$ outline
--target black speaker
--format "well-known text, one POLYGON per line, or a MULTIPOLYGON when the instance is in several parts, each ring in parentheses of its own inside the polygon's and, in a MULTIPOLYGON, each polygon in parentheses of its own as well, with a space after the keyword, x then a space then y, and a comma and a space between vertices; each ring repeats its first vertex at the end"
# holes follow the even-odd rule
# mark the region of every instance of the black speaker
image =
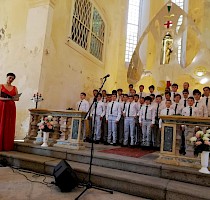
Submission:
POLYGON ((74 188, 77 186, 78 186, 79 182, 78 178, 76 174, 70 166, 65 160, 63 160, 54 168, 53 175, 55 179, 55 184, 60 188, 61 192, 69 192, 74 188))

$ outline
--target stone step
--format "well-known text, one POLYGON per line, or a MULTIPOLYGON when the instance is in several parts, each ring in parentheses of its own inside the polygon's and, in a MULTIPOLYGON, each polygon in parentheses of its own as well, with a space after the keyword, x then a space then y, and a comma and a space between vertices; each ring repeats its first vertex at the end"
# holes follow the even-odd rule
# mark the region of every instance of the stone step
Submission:
MULTIPOLYGON (((103 153, 96 151, 94 152, 93 165, 96 166, 100 166, 102 167, 116 169, 125 171, 130 172, 163 178, 188 183, 204 186, 210 186, 210 175, 202 174, 198 172, 198 169, 161 164, 155 162, 155 160, 158 156, 158 153, 153 153, 149 155, 144 156, 141 158, 135 158, 103 153)), ((29 143, 16 143, 15 146, 16 151, 32 154, 51 157, 52 158, 64 159, 75 162, 87 164, 90 162, 90 149, 88 148, 85 150, 74 150, 56 147, 43 147, 29 143)))
MULTIPOLYGON (((123 171, 122 170, 107 168, 99 166, 92 166, 92 172, 91 181, 96 185, 102 187, 111 189, 117 191, 134 195, 141 197, 153 199, 157 200, 168 199, 172 200, 183 199, 192 200, 205 199, 209 199, 210 191, 208 187, 195 185, 187 183, 180 182, 158 177, 154 177, 146 175, 123 171)), ((9 152, 0 152, 0 159, 6 159, 9 164, 18 167, 34 171, 45 174, 50 174, 52 175, 54 167, 61 161, 60 159, 44 156, 34 155, 26 153, 13 151, 9 152)), ((89 168, 89 164, 80 163, 71 161, 67 161, 77 174, 81 181, 87 176, 89 168)))

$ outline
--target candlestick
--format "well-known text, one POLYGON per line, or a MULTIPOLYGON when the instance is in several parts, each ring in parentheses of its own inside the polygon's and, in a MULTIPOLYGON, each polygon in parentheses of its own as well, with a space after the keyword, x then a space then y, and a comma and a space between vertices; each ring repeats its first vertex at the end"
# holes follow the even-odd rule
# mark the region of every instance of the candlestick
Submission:
POLYGON ((42 97, 41 92, 39 95, 38 91, 36 95, 35 93, 31 99, 34 103, 35 101, 35 107, 37 110, 38 104, 38 103, 44 100, 42 97))

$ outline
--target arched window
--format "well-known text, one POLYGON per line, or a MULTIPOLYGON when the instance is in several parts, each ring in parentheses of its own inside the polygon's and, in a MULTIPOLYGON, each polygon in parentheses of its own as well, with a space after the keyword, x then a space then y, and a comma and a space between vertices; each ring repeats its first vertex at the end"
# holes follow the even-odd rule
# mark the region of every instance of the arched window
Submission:
MULTIPOLYGON (((139 37, 146 27, 142 27, 142 24, 147 25, 149 24, 149 17, 145 17, 145 13, 150 13, 150 7, 149 2, 151 1, 135 0, 129 0, 128 12, 127 29, 126 47, 125 58, 125 62, 130 62, 130 60, 137 44, 139 37), (146 8, 147 12, 145 10, 146 8)), ((185 31, 183 35, 183 36, 178 43, 178 61, 180 64, 181 60, 181 56, 186 46, 186 39, 187 35, 185 31)), ((186 12, 187 12, 188 8, 188 0, 172 0, 172 2, 176 4, 182 9, 186 12)), ((179 19, 177 26, 177 30, 181 25, 183 20, 183 16, 182 15, 179 19)), ((167 1, 169 0, 165 0, 165 3, 169 2, 167 1)))
MULTIPOLYGON (((184 45, 186 45, 186 32, 180 40, 179 39, 178 46, 178 61, 180 65, 181 61, 181 57, 183 52, 184 47, 183 49, 184 45)), ((189 4, 185 3, 188 1, 184 0, 186 1, 182 0, 172 0, 172 2, 176 4, 183 10, 187 12, 187 5, 189 4)), ((183 16, 180 16, 179 21, 178 19, 177 27, 175 28, 179 29, 183 21, 183 16)))
POLYGON ((95 57, 101 61, 103 60, 104 39, 105 33, 105 24, 103 19, 99 12, 90 0, 75 0, 74 3, 74 8, 72 22, 71 32, 69 38, 76 43, 81 47, 86 50, 95 57))
POLYGON ((127 29, 126 47, 125 58, 125 62, 129 62, 131 58, 137 44, 138 40, 140 20, 140 6, 141 0, 129 0, 128 14, 127 29))

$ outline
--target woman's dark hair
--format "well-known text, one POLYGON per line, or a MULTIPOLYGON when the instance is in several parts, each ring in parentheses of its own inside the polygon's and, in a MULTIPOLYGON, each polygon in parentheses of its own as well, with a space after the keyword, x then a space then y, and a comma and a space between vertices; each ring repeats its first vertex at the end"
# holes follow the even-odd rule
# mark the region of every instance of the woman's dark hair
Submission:
POLYGON ((8 72, 7 77, 10 76, 14 77, 15 80, 16 76, 14 73, 9 73, 8 72))

